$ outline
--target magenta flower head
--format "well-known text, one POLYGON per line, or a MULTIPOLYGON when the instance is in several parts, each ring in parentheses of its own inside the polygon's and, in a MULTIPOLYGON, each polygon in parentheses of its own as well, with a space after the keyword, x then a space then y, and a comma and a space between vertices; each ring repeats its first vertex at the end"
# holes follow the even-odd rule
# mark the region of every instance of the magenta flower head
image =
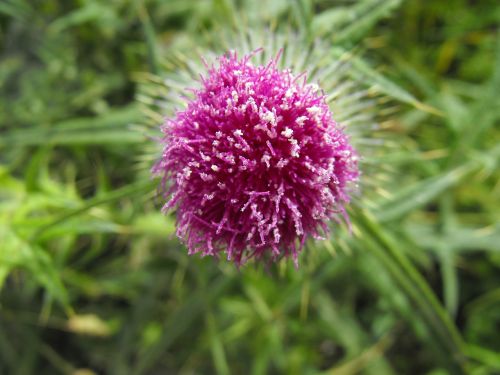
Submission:
POLYGON ((283 257, 292 257, 297 265, 297 257, 308 238, 320 238, 329 233, 329 221, 347 217, 345 207, 350 202, 350 194, 358 179, 358 156, 342 126, 337 123, 327 103, 327 96, 315 83, 308 83, 305 73, 278 68, 279 55, 260 65, 251 61, 260 51, 239 57, 234 51, 220 56, 201 78, 199 88, 191 88, 192 98, 186 98, 186 106, 166 121, 163 127, 163 155, 153 168, 154 173, 162 177, 164 195, 167 201, 163 210, 177 210, 177 234, 188 247, 189 253, 216 256, 223 254, 239 266, 251 258, 277 260, 283 257))

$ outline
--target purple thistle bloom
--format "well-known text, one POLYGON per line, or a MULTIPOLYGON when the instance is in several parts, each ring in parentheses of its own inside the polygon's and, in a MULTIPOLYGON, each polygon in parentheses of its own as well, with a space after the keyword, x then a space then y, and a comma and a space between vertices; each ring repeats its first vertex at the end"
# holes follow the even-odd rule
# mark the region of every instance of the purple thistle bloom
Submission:
POLYGON ((209 68, 207 77, 201 77, 202 89, 193 89, 194 99, 189 99, 185 110, 177 112, 175 118, 168 119, 162 129, 164 149, 162 157, 152 169, 155 174, 162 176, 166 203, 164 210, 177 208, 177 235, 186 243, 190 254, 215 255, 225 251, 228 259, 240 265, 252 257, 260 259, 268 255, 274 260, 291 255, 297 265, 297 257, 308 237, 319 238, 329 232, 328 223, 330 219, 347 218, 344 206, 350 200, 349 189, 358 179, 358 157, 342 128, 334 121, 323 92, 314 84, 307 84, 305 74, 294 75, 288 70, 281 71, 277 67, 278 56, 266 65, 254 66, 250 61, 252 54, 239 59, 235 52, 218 58, 218 65, 209 68))

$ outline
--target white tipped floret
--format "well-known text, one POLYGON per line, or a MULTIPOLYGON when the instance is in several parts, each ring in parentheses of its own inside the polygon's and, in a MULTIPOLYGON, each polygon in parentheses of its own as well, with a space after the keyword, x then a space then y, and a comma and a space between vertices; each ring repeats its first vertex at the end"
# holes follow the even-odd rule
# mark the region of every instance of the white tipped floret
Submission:
POLYGON ((274 237, 274 241, 275 243, 279 243, 281 235, 280 237, 280 233, 279 230, 276 226, 276 228, 274 228, 273 233, 274 237))
POLYGON ((308 87, 310 87, 312 92, 315 93, 320 89, 318 85, 316 83, 312 83, 308 85, 310 86, 308 87))
POLYGON ((189 178, 192 173, 192 171, 189 167, 185 167, 183 170, 183 173, 186 178, 189 178))
POLYGON ((211 175, 209 175, 205 173, 200 173, 200 176, 203 181, 207 182, 212 181, 214 177, 211 175))
POLYGON ((258 108, 256 103, 254 99, 251 96, 247 101, 247 105, 251 105, 250 106, 252 110, 252 111, 257 112, 258 112, 258 108))
POLYGON ((270 164, 271 156, 266 152, 265 152, 261 159, 261 162, 265 163, 267 168, 271 167, 270 166, 270 164))
POLYGON ((252 87, 253 86, 253 82, 246 82, 245 85, 245 91, 248 95, 252 95, 256 93, 255 92, 252 87))
POLYGON ((280 169, 286 166, 289 162, 289 160, 285 159, 283 159, 281 158, 276 165, 278 169, 279 168, 280 169))
POLYGON ((294 157, 299 157, 299 153, 300 147, 297 140, 293 138, 288 139, 288 140, 292 146, 291 149, 291 156, 294 157))
POLYGON ((273 126, 276 125, 276 117, 273 112, 269 111, 268 111, 261 115, 262 120, 266 121, 268 123, 272 124, 273 126))
POLYGON ((285 136, 283 137, 290 138, 293 134, 293 130, 287 127, 281 132, 281 135, 285 136))
POLYGON ((285 94, 286 99, 287 98, 290 98, 296 91, 295 87, 292 87, 288 88, 285 94))
POLYGON ((306 116, 301 116, 299 117, 295 120, 296 124, 302 127, 304 124, 304 122, 309 118, 306 116))
POLYGON ((309 113, 313 115, 314 115, 318 114, 321 110, 321 108, 317 106, 312 106, 308 108, 307 109, 308 113, 309 113))

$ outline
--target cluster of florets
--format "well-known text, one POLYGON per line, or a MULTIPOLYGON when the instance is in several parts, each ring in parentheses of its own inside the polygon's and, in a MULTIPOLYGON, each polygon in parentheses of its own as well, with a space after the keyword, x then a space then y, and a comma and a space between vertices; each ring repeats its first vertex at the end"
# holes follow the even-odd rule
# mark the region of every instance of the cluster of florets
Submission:
POLYGON ((177 235, 186 243, 190 254, 215 255, 225 252, 228 259, 239 265, 251 257, 276 259, 290 255, 297 263, 297 256, 308 237, 320 238, 329 232, 328 221, 345 215, 344 205, 350 200, 349 189, 358 177, 357 156, 341 127, 334 121, 323 92, 314 84, 307 84, 305 74, 295 75, 289 70, 281 70, 277 68, 278 57, 265 65, 252 65, 250 55, 239 59, 234 52, 218 58, 218 65, 208 69, 208 74, 201 78, 202 88, 194 90, 194 98, 189 100, 186 109, 179 112, 164 125, 163 155, 154 168, 155 173, 162 176, 166 203, 164 210, 177 208, 177 235))

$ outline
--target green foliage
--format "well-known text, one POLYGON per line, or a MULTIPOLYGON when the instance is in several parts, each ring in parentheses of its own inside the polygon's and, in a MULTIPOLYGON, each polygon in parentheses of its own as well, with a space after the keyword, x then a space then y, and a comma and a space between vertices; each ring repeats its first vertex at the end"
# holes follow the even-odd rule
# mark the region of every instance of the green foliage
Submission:
MULTIPOLYGON (((495 0, 473 1, 364 0, 360 1, 307 0, 258 2, 254 1, 118 0, 5 0, 0 3, 0 295, 0 374, 153 374, 157 373, 282 374, 491 374, 500 372, 500 340, 497 333, 500 322, 500 211, 499 207, 500 109, 500 10, 495 0), (238 271, 225 262, 188 256, 174 234, 175 217, 161 215, 149 169, 158 150, 150 138, 158 134, 146 122, 135 100, 144 101, 148 94, 137 89, 138 81, 163 69, 173 69, 162 61, 165 55, 173 56, 239 21, 249 26, 264 21, 302 29, 311 40, 318 38, 332 42, 331 59, 343 58, 355 47, 349 72, 372 92, 387 96, 400 107, 382 126, 392 132, 386 153, 367 161, 388 178, 381 186, 367 186, 352 211, 352 234, 340 227, 330 241, 309 242, 298 270, 286 263, 267 267, 250 265, 238 271)), ((161 121, 161 115, 148 113, 148 117, 161 121)))

